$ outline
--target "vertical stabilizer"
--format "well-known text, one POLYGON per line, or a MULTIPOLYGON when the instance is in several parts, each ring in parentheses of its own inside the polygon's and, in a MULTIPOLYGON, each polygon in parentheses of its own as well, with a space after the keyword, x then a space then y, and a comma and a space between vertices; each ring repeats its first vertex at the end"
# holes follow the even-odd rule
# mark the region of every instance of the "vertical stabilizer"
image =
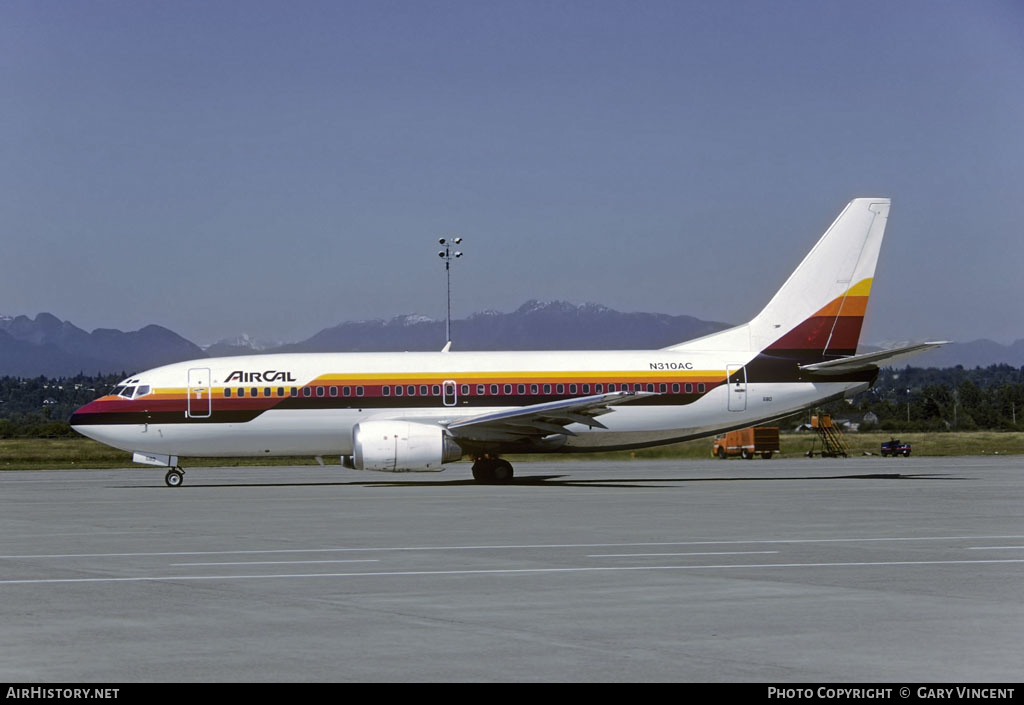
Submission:
POLYGON ((890 207, 889 198, 862 198, 851 201, 764 309, 749 323, 751 343, 755 350, 815 354, 826 358, 855 354, 890 207))
POLYGON ((674 347, 701 350, 744 350, 804 360, 821 360, 855 354, 890 206, 888 198, 859 198, 850 202, 762 311, 747 324, 674 347))

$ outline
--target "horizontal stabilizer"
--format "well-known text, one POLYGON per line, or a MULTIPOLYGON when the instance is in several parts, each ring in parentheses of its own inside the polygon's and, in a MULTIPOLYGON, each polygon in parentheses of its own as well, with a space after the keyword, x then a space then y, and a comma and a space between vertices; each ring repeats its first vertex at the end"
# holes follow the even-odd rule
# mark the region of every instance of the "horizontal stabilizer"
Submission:
POLYGON ((861 354, 828 361, 800 366, 800 370, 825 375, 836 375, 875 369, 890 365, 898 359, 941 346, 949 341, 934 341, 893 349, 861 354))

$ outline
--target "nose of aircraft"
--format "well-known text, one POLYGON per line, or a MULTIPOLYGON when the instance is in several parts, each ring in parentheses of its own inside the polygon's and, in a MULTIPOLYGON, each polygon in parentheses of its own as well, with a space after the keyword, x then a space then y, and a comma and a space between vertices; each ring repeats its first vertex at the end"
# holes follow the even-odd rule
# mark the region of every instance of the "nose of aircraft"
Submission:
POLYGON ((70 426, 85 437, 106 445, 127 450, 131 447, 131 433, 133 426, 115 422, 115 415, 109 407, 104 408, 104 401, 100 399, 94 402, 90 402, 71 415, 70 426))
POLYGON ((82 432, 81 427, 87 425, 97 422, 100 409, 100 405, 98 400, 87 403, 72 413, 70 420, 70 424, 77 432, 82 432))

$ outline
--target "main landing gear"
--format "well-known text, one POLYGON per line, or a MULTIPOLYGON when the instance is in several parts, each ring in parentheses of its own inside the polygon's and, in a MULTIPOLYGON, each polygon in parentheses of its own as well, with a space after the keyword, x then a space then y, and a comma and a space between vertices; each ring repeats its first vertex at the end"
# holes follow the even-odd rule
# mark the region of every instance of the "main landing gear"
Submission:
POLYGON ((168 487, 178 487, 182 485, 184 477, 184 470, 177 466, 169 469, 165 476, 165 482, 168 487))
POLYGON ((506 484, 512 481, 514 474, 513 465, 504 459, 487 456, 483 456, 475 459, 472 469, 473 478, 478 482, 486 484, 506 484))

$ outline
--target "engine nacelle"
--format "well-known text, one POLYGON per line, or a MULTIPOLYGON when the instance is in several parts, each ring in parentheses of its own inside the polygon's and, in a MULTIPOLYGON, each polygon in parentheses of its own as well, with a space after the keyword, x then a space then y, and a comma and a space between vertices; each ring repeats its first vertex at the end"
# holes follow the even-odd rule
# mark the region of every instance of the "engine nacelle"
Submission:
POLYGON ((442 464, 459 460, 463 451, 454 440, 449 437, 443 429, 436 425, 395 420, 384 421, 368 421, 357 424, 353 430, 353 448, 352 465, 353 469, 389 472, 438 472, 443 470, 442 464))

